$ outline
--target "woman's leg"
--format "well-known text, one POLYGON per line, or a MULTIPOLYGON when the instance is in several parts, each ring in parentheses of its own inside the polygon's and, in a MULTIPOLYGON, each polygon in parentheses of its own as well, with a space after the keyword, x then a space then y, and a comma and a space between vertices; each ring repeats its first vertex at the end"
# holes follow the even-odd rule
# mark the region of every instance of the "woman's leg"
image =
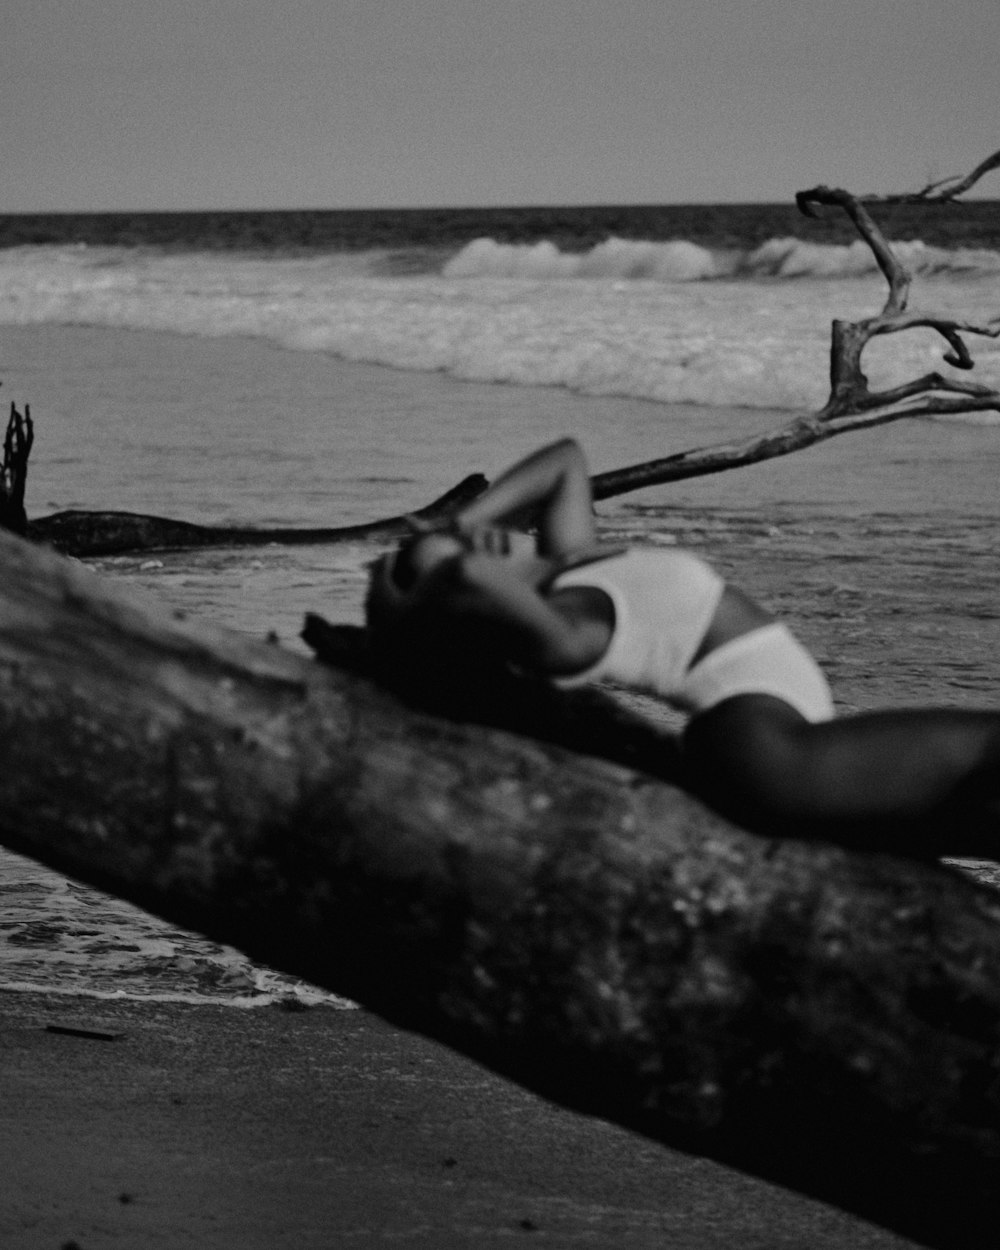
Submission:
POLYGON ((685 738, 685 754, 696 784, 708 801, 740 822, 766 830, 804 834, 817 833, 839 839, 877 843, 915 854, 985 854, 983 838, 992 839, 992 855, 1000 858, 1000 714, 947 710, 908 710, 879 712, 812 724, 784 702, 765 696, 743 696, 728 700, 693 719, 685 738))

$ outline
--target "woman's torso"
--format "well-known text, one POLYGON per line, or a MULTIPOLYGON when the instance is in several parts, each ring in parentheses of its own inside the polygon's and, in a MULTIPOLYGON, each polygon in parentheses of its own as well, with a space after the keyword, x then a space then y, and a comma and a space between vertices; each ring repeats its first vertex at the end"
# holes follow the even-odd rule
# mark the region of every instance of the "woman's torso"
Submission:
POLYGON ((562 600, 569 611, 586 610, 586 597, 601 596, 610 601, 611 613, 601 604, 611 623, 608 646, 602 655, 582 672, 556 679, 561 686, 576 686, 605 678, 670 697, 678 691, 689 669, 722 644, 771 622, 773 618, 743 592, 727 585, 711 567, 692 553, 675 549, 635 547, 613 553, 558 573, 553 579, 548 593, 556 605, 562 600))

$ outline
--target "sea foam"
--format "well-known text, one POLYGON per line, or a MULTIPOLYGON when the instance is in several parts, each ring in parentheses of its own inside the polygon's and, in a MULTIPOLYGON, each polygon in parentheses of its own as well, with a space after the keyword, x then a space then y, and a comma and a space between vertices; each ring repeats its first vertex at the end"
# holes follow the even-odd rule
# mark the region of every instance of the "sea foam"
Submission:
MULTIPOLYGON (((849 278, 877 273, 877 264, 869 247, 860 241, 842 245, 816 243, 789 237, 772 239, 754 249, 707 247, 684 240, 649 242, 611 238, 583 252, 560 251, 550 240, 529 244, 506 244, 485 237, 471 242, 442 267, 445 277, 564 278, 610 278, 672 282, 697 282, 720 278, 849 278)), ((985 248, 938 248, 916 240, 893 244, 898 258, 914 275, 1000 275, 1000 253, 985 248)))
POLYGON ((0 848, 0 897, 5 921, 0 932, 0 990, 82 996, 110 1000, 126 998, 145 1001, 216 1004, 250 1008, 276 1003, 353 1008, 351 1001, 254 963, 238 951, 173 926, 120 900, 46 871, 29 860, 0 848))
MULTIPOLYGON (((0 324, 69 324, 157 330, 206 337, 257 337, 282 347, 406 369, 440 371, 468 380, 565 387, 579 393, 709 405, 792 409, 817 407, 825 399, 830 323, 835 318, 855 319, 878 311, 886 295, 869 250, 860 243, 838 246, 775 238, 751 251, 712 249, 682 240, 661 243, 609 239, 581 253, 561 251, 552 241, 507 245, 484 237, 437 261, 435 272, 406 271, 398 255, 372 251, 292 257, 210 252, 163 253, 118 247, 30 246, 0 251, 0 324)), ((899 256, 919 278, 912 300, 947 316, 983 321, 1000 313, 1000 254, 981 249, 940 250, 917 242, 898 244, 899 256)), ((873 342, 865 359, 873 386, 893 385, 942 366, 942 343, 929 331, 916 331, 873 342)), ((972 338, 978 380, 1000 386, 998 341, 972 338)))

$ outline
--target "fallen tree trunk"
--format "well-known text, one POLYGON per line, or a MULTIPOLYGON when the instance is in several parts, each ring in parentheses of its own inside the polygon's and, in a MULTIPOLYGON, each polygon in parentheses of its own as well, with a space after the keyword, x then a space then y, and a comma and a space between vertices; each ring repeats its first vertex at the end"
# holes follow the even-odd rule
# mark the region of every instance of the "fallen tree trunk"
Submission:
POLYGON ((485 726, 472 726, 414 710, 354 673, 338 673, 296 655, 135 607, 78 566, 11 536, 0 534, 0 828, 9 846, 354 999, 405 1027, 436 1037, 555 1100, 834 1203, 934 1247, 993 1247, 1000 1213, 1000 908, 997 896, 942 868, 815 843, 750 836, 723 822, 676 788, 633 771, 485 726))

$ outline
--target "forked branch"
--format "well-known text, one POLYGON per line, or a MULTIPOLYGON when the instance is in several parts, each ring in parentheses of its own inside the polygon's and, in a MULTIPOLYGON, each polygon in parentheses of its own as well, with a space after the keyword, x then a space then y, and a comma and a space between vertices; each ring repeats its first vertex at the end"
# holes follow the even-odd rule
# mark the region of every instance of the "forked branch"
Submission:
POLYGON ((842 433, 906 418, 989 410, 1000 412, 1000 392, 989 386, 932 371, 905 384, 873 393, 862 367, 862 353, 873 338, 919 327, 934 330, 949 345, 942 359, 953 368, 970 371, 975 365, 964 335, 1000 338, 1000 315, 983 323, 954 319, 942 314, 907 311, 912 277, 865 206, 870 203, 947 202, 968 190, 988 172, 1000 167, 1000 150, 963 177, 945 179, 909 195, 857 197, 846 190, 821 186, 797 193, 796 203, 805 216, 815 217, 819 207, 834 207, 846 213, 873 255, 890 291, 879 314, 856 322, 834 320, 831 330, 830 395, 822 408, 763 435, 738 442, 693 449, 660 459, 597 475, 594 480, 595 498, 607 498, 645 487, 717 472, 787 454, 842 433))
POLYGON ((872 251, 878 265, 889 285, 889 296, 883 310, 883 315, 900 313, 905 310, 912 276, 897 258, 879 227, 859 199, 843 189, 820 186, 796 193, 796 204, 802 214, 809 217, 817 217, 814 205, 838 206, 847 214, 864 241, 872 251))

